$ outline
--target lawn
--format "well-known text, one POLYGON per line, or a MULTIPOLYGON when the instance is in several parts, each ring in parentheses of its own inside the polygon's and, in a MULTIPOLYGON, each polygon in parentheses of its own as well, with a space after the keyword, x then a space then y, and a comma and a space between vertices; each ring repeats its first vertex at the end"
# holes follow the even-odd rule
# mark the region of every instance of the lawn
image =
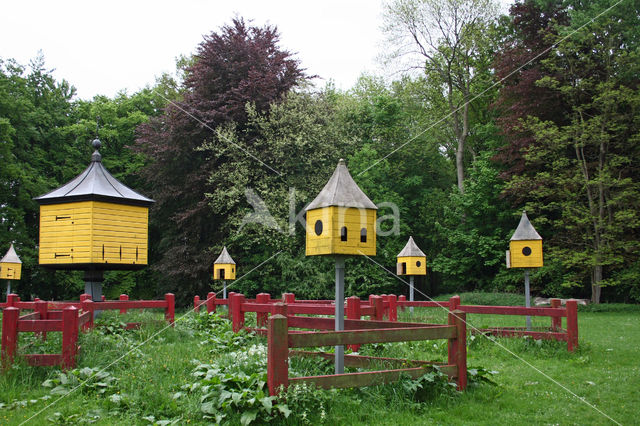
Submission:
MULTIPOLYGON (((284 400, 271 399, 265 392, 266 350, 263 339, 246 334, 233 335, 226 320, 205 314, 181 313, 174 328, 167 327, 159 320, 162 314, 130 313, 123 317, 116 313, 104 314, 100 320, 103 325, 81 337, 82 347, 77 369, 63 375, 58 368, 35 368, 18 364, 0 376, 0 424, 90 423, 103 424, 236 424, 253 420, 285 424, 581 424, 636 423, 640 396, 640 364, 636 355, 640 352, 640 307, 631 305, 603 305, 579 309, 580 348, 574 353, 567 352, 565 343, 536 341, 529 339, 498 339, 492 341, 482 336, 472 336, 468 343, 468 368, 492 371, 489 379, 495 383, 474 382, 465 393, 456 392, 437 375, 430 375, 418 383, 407 379, 398 384, 357 389, 334 390, 300 389, 290 391, 284 400), (139 330, 121 331, 119 324, 123 319, 148 322, 139 330)), ((373 355, 444 361, 446 357, 446 343, 437 341, 363 346, 360 352, 373 355)), ((46 343, 28 334, 21 338, 20 346, 32 352, 59 352, 59 333, 51 333, 46 343)), ((291 376, 331 372, 331 365, 313 360, 291 360, 291 376)), ((436 308, 400 312, 400 319, 443 323, 447 312, 436 308)), ((524 318, 469 315, 469 325, 477 327, 492 325, 524 325, 524 318)), ((510 303, 499 296, 492 296, 494 300, 474 300, 471 295, 462 295, 463 303, 510 303)), ((534 325, 546 325, 551 320, 534 318, 534 325)))

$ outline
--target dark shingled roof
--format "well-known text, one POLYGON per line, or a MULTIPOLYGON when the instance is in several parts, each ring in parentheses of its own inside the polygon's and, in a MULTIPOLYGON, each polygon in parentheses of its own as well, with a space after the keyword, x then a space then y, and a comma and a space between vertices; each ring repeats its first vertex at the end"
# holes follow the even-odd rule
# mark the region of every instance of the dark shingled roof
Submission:
POLYGON ((542 238, 537 232, 529 220, 527 216, 525 211, 523 211, 519 224, 516 230, 510 240, 512 241, 527 240, 542 240, 542 238))
POLYGON ((10 248, 2 259, 0 259, 0 262, 5 263, 22 263, 17 254, 15 251, 13 244, 11 244, 10 248))
POLYGON ((155 201, 140 194, 124 185, 112 176, 101 163, 101 156, 98 150, 101 142, 97 139, 93 141, 93 145, 96 149, 92 156, 90 165, 81 174, 62 186, 41 196, 34 198, 39 204, 52 204, 76 201, 102 201, 144 206, 151 206, 155 201))
POLYGON ((225 245, 221 253, 214 263, 215 264, 235 264, 235 262, 231 257, 228 252, 225 245))
POLYGON ((358 186, 353 179, 350 174, 343 159, 340 160, 333 174, 327 183, 315 199, 306 207, 305 211, 332 206, 377 209, 376 205, 370 200, 358 186))
POLYGON ((416 244, 411 236, 410 236, 408 241, 405 246, 402 250, 396 257, 427 257, 420 249, 416 244))

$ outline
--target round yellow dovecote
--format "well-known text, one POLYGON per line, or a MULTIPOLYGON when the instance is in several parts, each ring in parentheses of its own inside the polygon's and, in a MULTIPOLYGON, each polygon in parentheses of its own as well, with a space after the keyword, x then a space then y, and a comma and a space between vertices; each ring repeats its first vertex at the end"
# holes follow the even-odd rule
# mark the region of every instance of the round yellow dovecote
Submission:
POLYGON ((214 263, 213 270, 213 280, 236 280, 236 264, 229 254, 225 246, 219 256, 214 263))
POLYGON ((411 276, 416 275, 426 275, 426 256, 415 243, 412 237, 410 237, 407 243, 400 253, 397 256, 397 275, 407 275, 411 276))
POLYGON ((535 268, 543 266, 543 259, 542 238, 537 232, 529 220, 525 212, 523 211, 519 224, 516 230, 510 240, 509 250, 507 252, 507 267, 512 268, 535 268))
POLYGON ((13 244, 11 244, 10 248, 2 259, 0 259, 0 279, 15 280, 21 280, 21 271, 22 263, 15 251, 13 244))
POLYGON ((341 158, 332 176, 319 194, 306 208, 306 255, 363 255, 374 256, 376 252, 376 206, 357 185, 351 176, 344 162, 341 158))
POLYGON ((91 163, 82 173, 66 184, 44 195, 34 198, 40 205, 40 221, 39 264, 48 268, 96 271, 119 269, 140 269, 148 264, 148 218, 149 208, 154 201, 132 190, 114 178, 102 164, 99 149, 102 143, 96 138, 92 143, 95 150, 91 158, 91 163))

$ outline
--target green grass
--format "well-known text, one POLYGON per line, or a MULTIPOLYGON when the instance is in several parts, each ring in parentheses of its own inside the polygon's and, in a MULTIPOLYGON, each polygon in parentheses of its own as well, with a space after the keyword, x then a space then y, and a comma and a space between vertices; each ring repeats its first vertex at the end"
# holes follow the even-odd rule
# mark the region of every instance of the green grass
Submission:
MULTIPOLYGON (((552 381, 557 382, 623 424, 638 423, 637 408, 640 404, 640 363, 636 360, 640 349, 640 310, 630 305, 602 305, 596 309, 592 307, 579 311, 580 349, 569 354, 563 342, 537 342, 530 339, 497 339, 497 344, 479 335, 468 342, 468 363, 470 368, 479 367, 498 372, 491 378, 497 385, 483 384, 472 386, 463 394, 435 386, 437 395, 431 395, 423 401, 409 397, 402 384, 348 390, 302 392, 288 401, 289 410, 308 413, 308 424, 422 424, 607 424, 608 419, 552 381)), ((208 424, 201 410, 202 389, 185 390, 201 380, 193 375, 197 365, 219 366, 225 372, 236 374, 244 368, 240 358, 264 339, 247 336, 239 338, 225 332, 227 325, 215 325, 216 337, 207 332, 213 326, 202 319, 177 322, 175 328, 164 329, 163 323, 148 324, 140 330, 123 332, 116 327, 120 317, 116 313, 104 316, 108 326, 83 336, 78 369, 104 367, 113 381, 103 395, 98 385, 84 386, 61 398, 42 385, 47 379, 56 379, 61 372, 56 368, 39 368, 17 365, 0 376, 0 416, 0 424, 18 425, 52 403, 28 424, 57 424, 95 421, 99 424, 143 425, 170 419, 177 424, 208 424)), ((446 343, 438 341, 364 346, 360 352, 374 355, 445 361, 446 343)), ((479 327, 489 325, 522 326, 525 318, 476 315, 468 315, 470 324, 479 327)), ((446 312, 437 308, 417 309, 412 316, 408 310, 400 313, 401 319, 444 323, 446 312)), ((292 369, 303 374, 317 374, 331 367, 307 361, 291 361, 292 369)), ((160 319, 162 314, 126 314, 126 321, 160 319)), ((38 351, 53 351, 59 342, 52 332, 51 343, 40 344, 38 351)), ((299 415, 285 420, 279 416, 275 423, 302 424, 306 421, 299 415)), ((247 373, 263 370, 263 361, 254 359, 247 369, 247 373)), ((241 412, 222 419, 230 424, 239 424, 241 412)), ((534 325, 548 325, 549 319, 534 318, 534 325)), ((463 303, 484 298, 471 299, 462 295, 463 303)), ((23 339, 21 346, 34 340, 23 339)))

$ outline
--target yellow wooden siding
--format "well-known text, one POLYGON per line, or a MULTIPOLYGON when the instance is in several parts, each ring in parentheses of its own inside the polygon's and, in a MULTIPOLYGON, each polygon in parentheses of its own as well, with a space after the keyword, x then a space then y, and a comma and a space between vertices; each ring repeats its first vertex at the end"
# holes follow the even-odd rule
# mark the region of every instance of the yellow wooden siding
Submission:
POLYGON ((148 238, 148 208, 144 207, 92 201, 40 206, 40 241, 39 264, 76 264, 93 263, 106 264, 110 263, 121 264, 147 264, 148 238))
POLYGON ((415 256, 397 257, 398 266, 402 264, 402 263, 406 263, 406 272, 402 274, 400 267, 398 267, 398 275, 426 275, 426 257, 415 256), (417 262, 420 262, 420 266, 417 265, 417 262))
POLYGON ((20 280, 21 276, 21 263, 5 262, 0 262, 0 279, 20 280))
POLYGON ((325 255, 330 254, 363 255, 373 256, 376 252, 376 234, 375 230, 376 220, 376 211, 372 209, 364 209, 348 208, 332 206, 327 208, 315 209, 307 212, 306 255, 325 255), (323 232, 318 236, 315 232, 315 224, 318 219, 323 221, 323 232), (367 229, 367 240, 364 244, 360 240, 362 227, 367 229), (341 241, 341 227, 347 227, 347 241, 341 241))
POLYGON ((518 240, 510 242, 511 268, 528 268, 543 267, 543 261, 542 240, 518 240), (524 255, 522 251, 525 247, 529 247, 531 250, 531 254, 527 256, 524 255))
POLYGON ((216 280, 224 279, 227 280, 236 280, 236 269, 235 264, 214 264, 214 268, 213 279, 216 280), (221 277, 220 272, 222 270, 224 270, 224 278, 221 277))

